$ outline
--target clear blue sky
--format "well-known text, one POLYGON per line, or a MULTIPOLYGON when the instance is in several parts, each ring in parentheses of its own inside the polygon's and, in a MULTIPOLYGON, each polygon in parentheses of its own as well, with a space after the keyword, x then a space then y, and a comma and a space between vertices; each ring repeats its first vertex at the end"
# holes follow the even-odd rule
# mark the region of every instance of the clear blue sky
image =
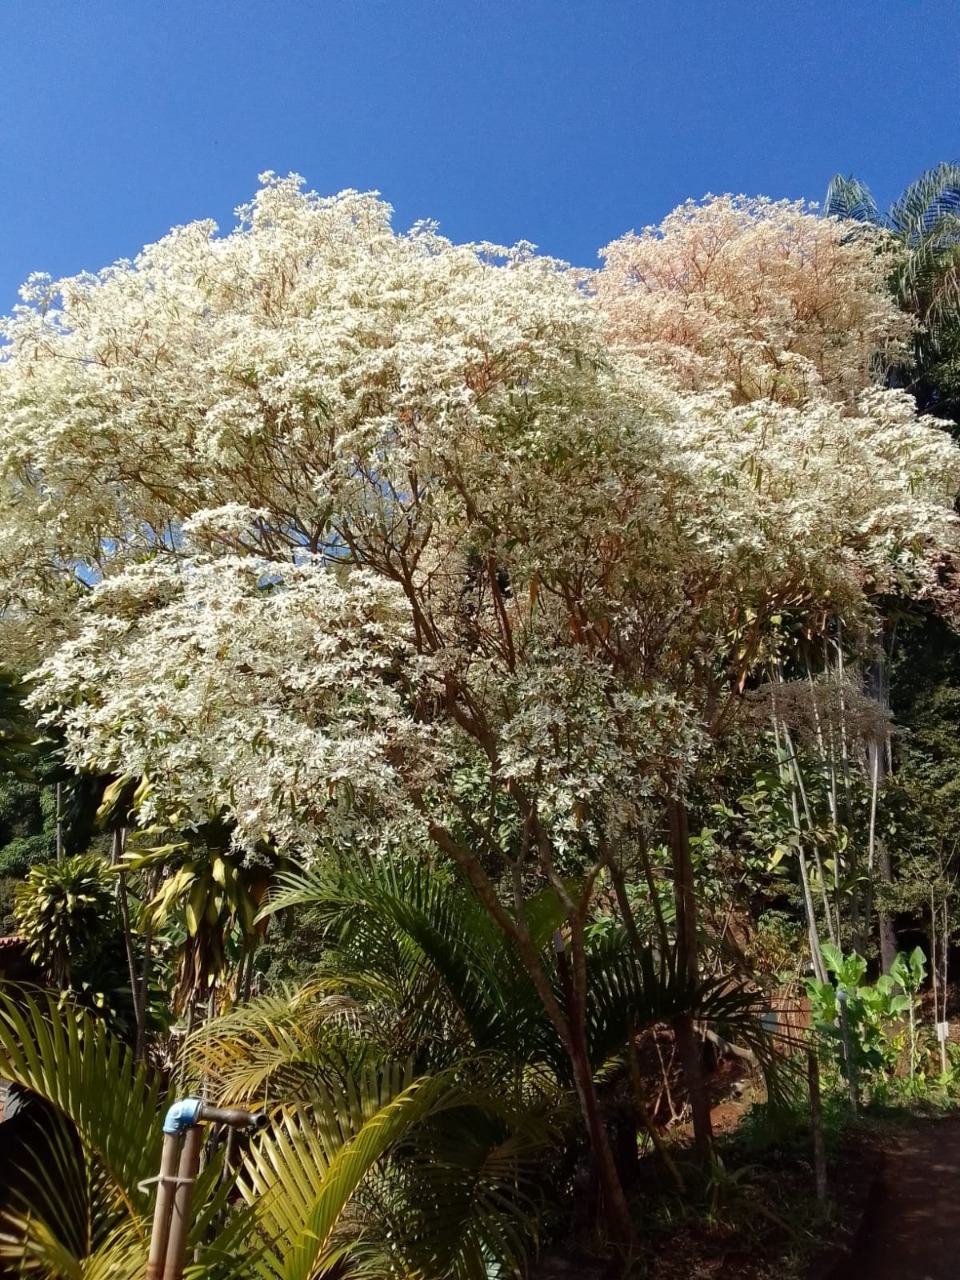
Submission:
POLYGON ((960 156, 960 0, 394 0, 3 0, 0 14, 0 313, 14 304, 17 285, 34 269, 62 276, 131 255, 173 225, 208 215, 229 228, 234 207, 252 196, 260 170, 299 171, 322 194, 348 187, 379 190, 396 207, 398 227, 432 216, 453 239, 531 240, 555 255, 590 265, 599 247, 626 229, 656 221, 685 197, 728 191, 820 199, 833 171, 857 172, 885 204, 927 165, 960 156))

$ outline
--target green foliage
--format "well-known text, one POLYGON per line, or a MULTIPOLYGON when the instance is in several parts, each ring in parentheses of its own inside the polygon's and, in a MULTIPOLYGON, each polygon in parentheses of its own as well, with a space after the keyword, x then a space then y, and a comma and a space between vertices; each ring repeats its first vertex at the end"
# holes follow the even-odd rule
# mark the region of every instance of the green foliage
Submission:
POLYGON ((104 860, 97 854, 84 854, 32 867, 25 880, 16 884, 14 891, 17 930, 26 939, 29 958, 41 969, 54 988, 100 1013, 117 1031, 129 1028, 131 995, 123 950, 121 921, 115 898, 116 880, 104 860))
POLYGON ((755 973, 772 975, 784 981, 792 980, 806 955, 807 943, 803 935, 802 925, 795 915, 785 911, 772 909, 762 912, 758 917, 746 947, 746 959, 755 973))
POLYGON ((57 851, 58 827, 63 851, 70 856, 100 847, 95 826, 95 813, 103 781, 90 776, 74 774, 63 765, 57 745, 43 737, 19 707, 16 732, 4 739, 4 680, 0 672, 0 915, 4 916, 3 929, 10 932, 16 927, 13 915, 13 883, 24 878, 32 867, 52 861, 57 851))
POLYGON ((367 1068, 354 1080, 333 1077, 306 1102, 286 1108, 248 1160, 242 1186, 272 1242, 262 1262, 262 1273, 288 1280, 309 1280, 339 1259, 348 1260, 349 1275, 417 1274, 437 1280, 449 1276, 485 1280, 493 1262, 507 1275, 519 1274, 532 1243, 538 1194, 532 1176, 546 1135, 491 1091, 460 1083, 455 1072, 421 1076, 396 1064, 367 1068), (354 1221, 344 1223, 344 1212, 351 1203, 354 1221))
POLYGON ((81 1202, 80 1217, 97 1221, 92 1239, 111 1242, 122 1225, 133 1233, 126 1246, 139 1256, 145 1257, 149 1192, 138 1188, 143 1180, 154 1175, 159 1164, 160 1134, 157 1118, 160 1078, 133 1063, 131 1052, 111 1036, 102 1022, 87 1012, 59 1008, 55 998, 0 994, 0 1075, 34 1092, 54 1108, 79 1143, 79 1157, 68 1140, 61 1145, 57 1167, 48 1171, 62 1189, 52 1204, 48 1188, 24 1185, 21 1217, 7 1225, 3 1250, 7 1258, 28 1254, 32 1268, 24 1273, 67 1278, 71 1273, 65 1263, 73 1225, 65 1220, 64 1207, 71 1197, 81 1202))
POLYGON ((960 737, 960 642, 954 630, 944 621, 928 615, 902 627, 891 670, 891 697, 894 714, 904 729, 894 737, 895 773, 886 785, 884 833, 895 860, 898 883, 889 891, 888 908, 922 917, 929 908, 931 890, 950 907, 952 930, 960 924, 952 888, 960 862, 960 737))
MULTIPOLYGON (((394 1053, 426 1055, 425 1061, 447 1063, 461 1054, 496 1054, 520 1068, 542 1065, 565 1087, 572 1086, 569 1060, 530 977, 514 948, 455 870, 404 857, 372 860, 344 857, 338 866, 319 865, 308 872, 287 872, 267 910, 274 912, 310 907, 326 938, 325 991, 338 989, 362 1001, 375 996, 389 1046, 394 1053)), ((636 952, 619 924, 608 920, 604 928, 589 931, 587 957, 587 1035, 590 1060, 596 1070, 622 1059, 630 1033, 687 1015, 725 1027, 731 1039, 750 1046, 771 1069, 776 1065, 761 1025, 762 997, 721 977, 691 982, 673 953, 636 952)), ((554 953, 553 936, 564 914, 551 889, 531 897, 524 905, 524 916, 555 998, 564 1003, 564 972, 554 953)))
POLYGON ((48 794, 44 794, 36 783, 10 774, 0 774, 0 876, 22 876, 35 864, 47 861, 54 856, 56 843, 55 819, 48 801, 48 794))
POLYGON ((899 244, 902 253, 890 285, 902 308, 915 316, 920 323, 914 339, 912 360, 894 373, 896 383, 909 385, 923 411, 956 421, 960 407, 960 164, 944 163, 927 170, 901 194, 885 215, 880 212, 868 188, 855 177, 835 176, 828 189, 823 212, 828 216, 885 226, 899 244))
MULTIPOLYGON (((494 1264, 503 1276, 519 1274, 533 1241, 540 1195, 536 1178, 554 1135, 550 1125, 535 1111, 472 1078, 465 1065, 424 1075, 409 1064, 381 1061, 354 1069, 330 1060, 294 1098, 273 1109, 273 1124, 244 1154, 235 1185, 229 1178, 215 1191, 225 1169, 218 1158, 207 1164, 198 1183, 189 1251, 199 1250, 196 1275, 261 1277, 265 1280, 306 1280, 336 1272, 348 1258, 350 1277, 416 1274, 426 1280, 485 1280, 494 1264), (249 1205, 238 1207, 232 1184, 249 1205)), ((88 1013, 58 1006, 55 1000, 0 996, 0 1074, 30 1089, 52 1106, 63 1127, 53 1138, 48 1163, 30 1173, 0 1227, 0 1257, 18 1263, 21 1275, 74 1280, 78 1275, 133 1277, 142 1273, 149 1236, 151 1189, 143 1184, 157 1172, 160 1150, 161 1077, 144 1067, 88 1013)))
POLYGON ((26 940, 30 957, 61 988, 69 987, 75 971, 82 970, 99 952, 106 938, 117 932, 112 878, 108 867, 97 854, 77 856, 32 868, 23 883, 17 886, 15 900, 18 929, 26 940))
POLYGON ((831 1047, 833 1060, 839 1070, 847 1070, 842 1014, 845 1007, 852 1066, 858 1074, 876 1082, 889 1081, 901 1067, 906 1038, 903 1018, 908 1018, 910 1043, 909 1076, 913 1077, 916 1067, 914 1026, 917 995, 926 974, 926 961, 921 949, 898 954, 890 973, 879 976, 874 983, 864 982, 867 966, 863 957, 855 953, 844 954, 832 944, 824 943, 823 948, 824 961, 835 981, 826 983, 810 980, 807 985, 813 1023, 831 1047))
POLYGON ((29 777, 29 769, 24 756, 31 751, 36 736, 30 716, 24 711, 23 702, 27 690, 20 678, 12 672, 0 668, 0 772, 11 772, 22 777, 29 777))

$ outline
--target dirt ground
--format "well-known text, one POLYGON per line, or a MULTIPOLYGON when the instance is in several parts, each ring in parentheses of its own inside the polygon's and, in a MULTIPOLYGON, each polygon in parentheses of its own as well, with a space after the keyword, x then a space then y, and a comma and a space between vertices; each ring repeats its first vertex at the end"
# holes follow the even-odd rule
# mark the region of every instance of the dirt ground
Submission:
POLYGON ((836 1274, 836 1280, 921 1280, 960 1280, 960 1116, 926 1123, 892 1140, 885 1151, 878 1186, 870 1205, 852 1257, 836 1274))

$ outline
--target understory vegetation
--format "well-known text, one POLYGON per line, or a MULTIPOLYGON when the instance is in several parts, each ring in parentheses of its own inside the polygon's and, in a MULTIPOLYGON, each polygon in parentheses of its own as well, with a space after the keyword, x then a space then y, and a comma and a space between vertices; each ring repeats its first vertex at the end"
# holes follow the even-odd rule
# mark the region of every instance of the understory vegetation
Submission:
POLYGON ((188 1276, 290 1280, 500 1280, 568 1274, 679 1277, 714 1249, 752 1276, 796 1274, 826 1235, 849 1125, 862 1114, 950 1106, 960 1087, 960 1051, 951 1032, 960 774, 960 646, 957 635, 960 170, 946 164, 922 176, 884 217, 858 180, 835 178, 824 209, 743 197, 708 198, 607 246, 599 271, 575 270, 522 246, 454 245, 428 224, 397 234, 386 204, 355 191, 324 199, 270 173, 230 234, 196 222, 98 274, 28 281, 0 349, 0 904, 13 945, 0 990, 0 1071, 18 1103, 0 1134, 0 1273, 68 1280, 145 1276, 165 1107, 186 1095, 267 1116, 262 1132, 206 1128, 186 1255, 188 1276))

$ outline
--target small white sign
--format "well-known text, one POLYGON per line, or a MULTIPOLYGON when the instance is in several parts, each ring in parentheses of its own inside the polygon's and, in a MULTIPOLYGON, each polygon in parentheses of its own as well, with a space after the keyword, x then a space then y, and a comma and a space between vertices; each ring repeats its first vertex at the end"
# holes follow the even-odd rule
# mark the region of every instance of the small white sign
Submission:
POLYGON ((937 1033, 937 1038, 941 1043, 945 1042, 949 1039, 950 1025, 948 1021, 936 1023, 937 1033))

